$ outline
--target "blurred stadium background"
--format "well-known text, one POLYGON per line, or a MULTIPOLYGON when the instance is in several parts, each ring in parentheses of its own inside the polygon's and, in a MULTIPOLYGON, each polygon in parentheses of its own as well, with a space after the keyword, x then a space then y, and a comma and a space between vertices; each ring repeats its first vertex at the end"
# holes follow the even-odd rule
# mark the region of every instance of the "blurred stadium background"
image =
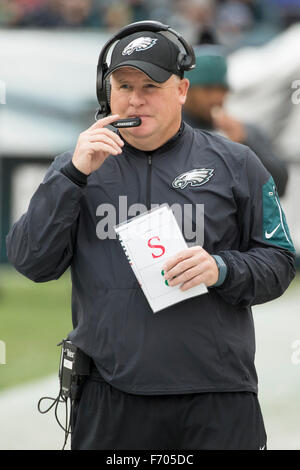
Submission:
MULTIPOLYGON (((70 305, 71 285, 68 271, 61 279, 44 284, 34 284, 16 272, 6 261, 5 238, 12 223, 26 211, 30 199, 55 155, 75 146, 78 134, 93 123, 97 103, 95 89, 96 65, 101 47, 112 33, 130 22, 147 19, 165 22, 180 32, 196 46, 204 30, 216 30, 219 42, 227 49, 229 67, 228 74, 231 91, 226 106, 232 116, 257 125, 271 138, 277 152, 289 165, 289 178, 287 191, 281 201, 286 214, 297 253, 298 267, 300 251, 300 222, 298 206, 300 198, 300 0, 146 0, 0 0, 0 289, 0 352, 6 344, 6 364, 0 364, 0 449, 60 449, 64 437, 51 416, 37 416, 36 406, 38 397, 56 392, 59 351, 56 345, 72 329, 70 305)), ((300 449, 300 315, 299 300, 300 278, 299 271, 288 291, 279 299, 254 308, 257 342, 256 363, 260 381, 260 398, 271 449, 300 449)))

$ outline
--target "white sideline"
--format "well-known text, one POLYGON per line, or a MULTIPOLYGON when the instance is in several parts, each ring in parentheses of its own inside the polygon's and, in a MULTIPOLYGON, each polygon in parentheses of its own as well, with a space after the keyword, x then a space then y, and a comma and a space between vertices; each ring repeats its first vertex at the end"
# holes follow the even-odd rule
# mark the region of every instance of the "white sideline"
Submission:
MULTIPOLYGON (((39 399, 43 396, 57 397, 59 389, 58 376, 55 374, 42 380, 9 389, 0 393, 0 450, 58 450, 62 449, 64 441, 64 432, 58 425, 55 419, 54 412, 54 407, 46 414, 39 413, 37 406, 39 399)), ((59 415, 64 423, 64 416, 65 404, 59 404, 59 415)), ((46 399, 41 405, 41 409, 44 410, 52 403, 46 399)), ((70 449, 70 444, 69 437, 66 449, 70 449)))

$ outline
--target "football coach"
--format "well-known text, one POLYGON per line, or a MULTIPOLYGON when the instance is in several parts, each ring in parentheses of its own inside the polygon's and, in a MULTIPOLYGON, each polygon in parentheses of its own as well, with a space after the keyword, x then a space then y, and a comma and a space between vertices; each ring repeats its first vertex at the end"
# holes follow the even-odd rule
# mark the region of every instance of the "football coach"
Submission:
POLYGON ((97 75, 97 92, 102 118, 80 134, 75 148, 56 157, 30 202, 28 210, 12 227, 7 237, 7 256, 18 271, 36 283, 58 279, 70 266, 72 281, 72 309, 73 329, 68 338, 92 360, 93 368, 74 407, 71 449, 267 449, 267 438, 258 398, 257 376, 255 366, 255 336, 251 307, 280 297, 295 276, 295 251, 273 179, 255 154, 246 146, 202 130, 194 130, 181 119, 189 83, 183 72, 193 69, 194 55, 191 46, 175 31, 159 22, 137 22, 124 28, 106 44, 100 54, 97 75), (183 291, 204 282, 209 293, 188 299, 155 314, 151 310, 118 240, 112 237, 99 238, 97 208, 108 203, 118 211, 121 196, 126 197, 128 207, 143 203, 149 210, 153 204, 178 204, 184 210, 185 204, 204 205, 204 246, 190 243, 187 249, 168 259, 164 266, 164 277, 171 286, 179 286, 183 291), (121 119, 138 119, 141 125, 113 130, 110 124, 121 119), (107 64, 108 51, 112 56, 107 64))

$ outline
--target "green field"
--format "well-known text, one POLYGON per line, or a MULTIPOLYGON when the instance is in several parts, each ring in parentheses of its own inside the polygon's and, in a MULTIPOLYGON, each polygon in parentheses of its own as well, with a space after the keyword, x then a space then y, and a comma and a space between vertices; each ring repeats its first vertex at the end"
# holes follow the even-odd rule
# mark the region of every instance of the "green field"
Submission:
POLYGON ((0 340, 5 342, 6 348, 6 365, 0 364, 0 390, 57 372, 59 364, 60 349, 57 345, 69 332, 72 328, 71 317, 71 284, 69 271, 58 280, 45 283, 34 283, 17 272, 12 268, 8 267, 0 269, 0 340))

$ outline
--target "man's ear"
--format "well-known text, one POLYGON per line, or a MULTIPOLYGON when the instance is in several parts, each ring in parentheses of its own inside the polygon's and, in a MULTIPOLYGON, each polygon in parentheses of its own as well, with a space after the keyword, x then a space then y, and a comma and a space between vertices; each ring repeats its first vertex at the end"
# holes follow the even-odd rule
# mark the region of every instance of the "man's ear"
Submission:
POLYGON ((179 96, 180 104, 182 105, 185 103, 189 86, 189 80, 186 78, 184 78, 180 80, 178 87, 179 92, 179 96))

